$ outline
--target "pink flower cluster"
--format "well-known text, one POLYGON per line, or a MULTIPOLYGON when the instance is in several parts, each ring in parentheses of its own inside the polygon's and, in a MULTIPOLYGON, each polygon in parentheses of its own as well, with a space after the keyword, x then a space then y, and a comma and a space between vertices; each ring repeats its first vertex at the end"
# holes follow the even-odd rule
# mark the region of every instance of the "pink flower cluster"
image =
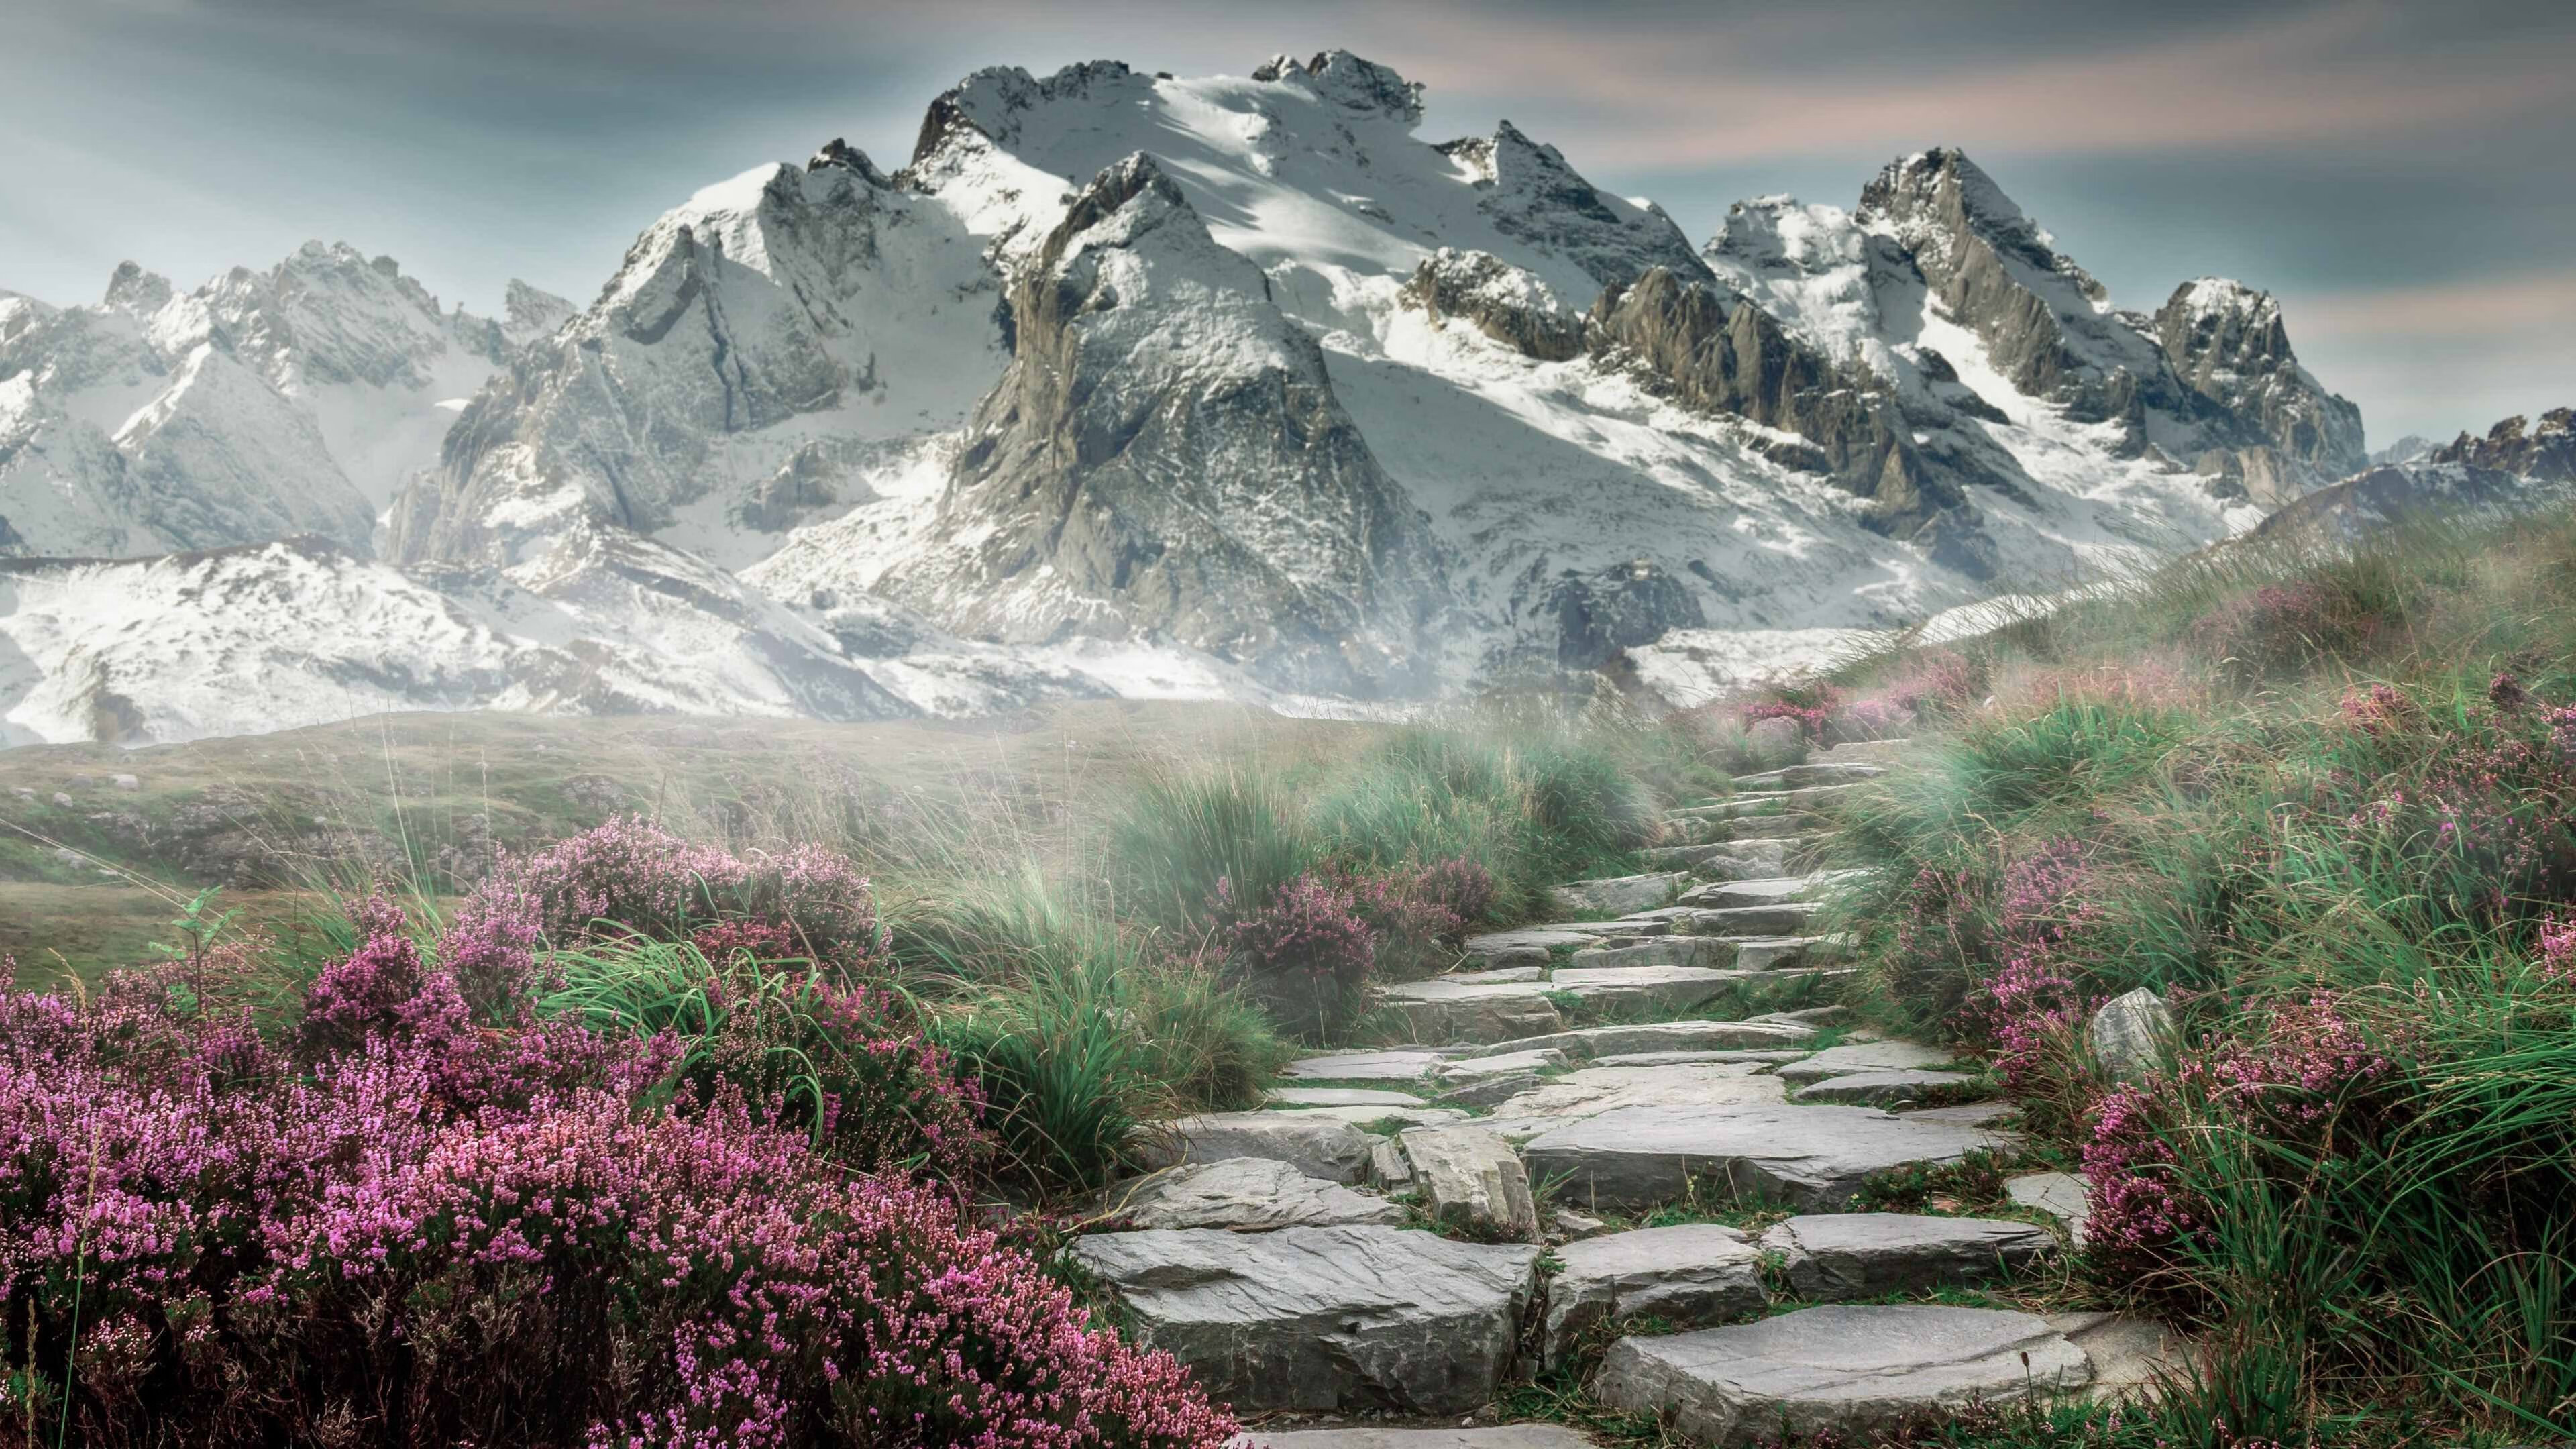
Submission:
POLYGON ((1233 900, 1230 882, 1221 881, 1215 907, 1229 958, 1256 996, 1263 1000, 1289 1029, 1316 1035, 1330 1031, 1355 1009, 1375 958, 1374 941, 1350 891, 1309 872, 1281 886, 1270 900, 1248 909, 1233 900))
MULTIPOLYGON (((1139 1352, 1098 1327, 1030 1259, 969 1224, 954 1190, 864 1168, 726 1074, 672 1086, 682 1041, 609 1037, 520 1011, 509 1027, 473 1026, 449 967, 472 943, 421 953, 388 904, 362 909, 363 943, 315 981, 291 1051, 152 974, 129 975, 89 1002, 0 990, 0 1356, 63 1389, 77 1443, 496 1442, 640 1446, 816 1443, 1213 1449, 1235 1429, 1167 1355, 1139 1352)), ((927 1061, 885 1030, 882 1002, 821 986, 800 1050, 828 1043, 880 1063, 927 1061)), ((832 1102, 825 1111, 866 1110, 909 1132, 880 1102, 832 1102)))

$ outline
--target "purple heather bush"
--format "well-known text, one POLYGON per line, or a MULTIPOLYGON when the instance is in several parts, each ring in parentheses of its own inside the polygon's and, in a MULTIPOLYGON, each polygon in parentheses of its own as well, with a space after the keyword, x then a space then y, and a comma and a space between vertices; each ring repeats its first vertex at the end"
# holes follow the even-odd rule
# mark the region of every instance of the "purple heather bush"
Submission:
POLYGON ((1029 1256, 970 1223, 958 1184, 982 1140, 974 1098, 885 996, 825 979, 811 960, 761 961, 783 942, 847 960, 875 931, 862 879, 819 852, 746 863, 626 823, 531 859, 424 951, 382 899, 358 909, 359 945, 310 983, 299 1024, 272 1043, 188 961, 117 975, 93 998, 0 991, 0 1419, 55 1425, 75 1444, 479 1443, 572 1446, 861 1444, 1214 1448, 1235 1429, 1169 1356, 1136 1350, 1099 1326, 1029 1256), (539 924, 579 937, 594 920, 677 938, 723 931, 734 969, 708 992, 753 990, 709 1033, 606 1031, 537 1008, 530 956, 539 924))
POLYGON ((1319 1038, 1332 1034, 1358 1011, 1375 956, 1375 945, 1351 891, 1309 872, 1282 885, 1267 902, 1236 902, 1229 882, 1221 880, 1213 907, 1231 967, 1288 1032, 1319 1038))

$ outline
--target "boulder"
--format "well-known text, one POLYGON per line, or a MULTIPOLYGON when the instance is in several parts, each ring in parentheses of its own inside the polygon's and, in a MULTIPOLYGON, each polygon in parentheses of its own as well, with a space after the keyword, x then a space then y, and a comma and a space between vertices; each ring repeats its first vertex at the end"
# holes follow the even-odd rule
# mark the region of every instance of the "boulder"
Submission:
POLYGON ((1527 1144, 1523 1152, 1531 1175, 1543 1181, 1562 1179, 1565 1199, 1580 1207, 1638 1208, 1679 1200, 1696 1176, 1713 1179, 1725 1195, 1800 1209, 1827 1210, 1841 1207, 1875 1174, 1913 1166, 1954 1163, 1973 1151, 2001 1148, 2011 1139, 1990 1131, 1910 1118, 1862 1107, 1745 1104, 1717 1107, 1642 1105, 1615 1108, 1548 1130, 1527 1144))
POLYGON ((1412 1182, 1412 1169, 1393 1139, 1385 1137, 1371 1137, 1370 1142, 1370 1176, 1380 1187, 1390 1191, 1409 1188, 1412 1182))
POLYGON ((1163 1123, 1148 1131, 1141 1156, 1148 1167, 1160 1168, 1249 1157, 1287 1162, 1309 1176, 1346 1185, 1363 1179, 1369 1159, 1369 1139, 1351 1124, 1312 1112, 1244 1111, 1201 1115, 1163 1123))
POLYGON ((2140 987, 2106 1003, 2091 1017, 2088 1035, 2094 1057, 2113 1081, 2130 1082, 2160 1068, 2166 1062, 2177 1032, 2170 1006, 2154 991, 2140 987))
POLYGON ((1397 1140, 1413 1170, 1412 1184, 1420 1190, 1424 1207, 1434 1221, 1518 1240, 1532 1240, 1538 1231, 1535 1204, 1522 1160, 1500 1136, 1484 1127, 1462 1125, 1419 1128, 1400 1133, 1397 1140))
POLYGON ((1985 1281, 2005 1276, 2058 1251, 2055 1236, 2042 1228, 2018 1221, 1890 1213, 1802 1214, 1774 1226, 1759 1240, 1762 1249, 1779 1255, 1788 1282, 1799 1297, 1822 1302, 1855 1299, 1985 1281))
POLYGON ((1583 1336, 1602 1324, 1651 1315, 1679 1328, 1703 1327, 1761 1311, 1769 1301, 1761 1276, 1761 1253, 1740 1230, 1716 1224, 1690 1224, 1609 1234, 1569 1243, 1556 1250, 1561 1268, 1548 1282, 1541 1356, 1551 1367, 1572 1357, 1583 1336))
POLYGON ((1900 1041, 1876 1041, 1868 1042, 1848 1042, 1818 1052, 1797 1063, 1785 1065, 1778 1072, 1785 1079, 1802 1085, 1857 1073, 1920 1070, 1950 1066, 1955 1056, 1950 1050, 1900 1041))
POLYGON ((1306 1175, 1288 1163, 1258 1158, 1238 1158, 1185 1165, 1111 1187, 1103 1197, 1102 1211, 1142 1229, 1214 1228, 1235 1231, 1267 1231, 1284 1227, 1359 1224, 1399 1225, 1403 1220, 1403 1209, 1387 1200, 1306 1175))
POLYGON ((1281 1075, 1288 1080, 1399 1081, 1419 1081, 1450 1055, 1446 1051, 1417 1047, 1336 1054, 1297 1059, 1283 1069, 1281 1075))
POLYGON ((1742 1446, 1781 1434, 1813 1435, 1830 1430, 1858 1437, 1931 1412, 2086 1386, 2092 1370, 2084 1352, 2041 1317, 1994 1310, 1905 1305, 1818 1307, 1743 1324, 1662 1337, 1628 1338, 1613 1346, 1596 1381, 1595 1394, 1608 1405, 1633 1412, 1661 1414, 1680 1432, 1706 1446, 1742 1446))
POLYGON ((1549 888, 1548 897, 1553 909, 1570 914, 1617 916, 1670 904, 1675 892, 1689 881, 1686 873, 1672 872, 1578 881, 1549 888))
POLYGON ((1846 1103, 1881 1106, 1894 1106, 1912 1103, 1937 1094, 1962 1092, 1973 1086, 1977 1079, 1966 1074, 1925 1070, 1877 1070, 1832 1077, 1806 1085, 1793 1095, 1793 1100, 1803 1103, 1846 1103))
POLYGON ((2004 1184, 2007 1199, 2018 1206, 2037 1209, 2057 1218, 2066 1226, 2071 1241, 2078 1246, 2085 1244, 2090 1212, 2089 1182, 2082 1175, 2059 1172, 2041 1172, 2008 1178, 2004 1184))
POLYGON ((1070 1249, 1075 1259, 1120 1297, 1146 1346, 1170 1351, 1194 1372, 1213 1397, 1243 1413, 1381 1411, 1423 1416, 1467 1414, 1491 1402, 1514 1368, 1518 1324, 1533 1292, 1538 1246, 1460 1243, 1423 1232, 1381 1227, 1286 1228, 1251 1236, 1212 1230, 1157 1231, 1085 1236, 1070 1249))

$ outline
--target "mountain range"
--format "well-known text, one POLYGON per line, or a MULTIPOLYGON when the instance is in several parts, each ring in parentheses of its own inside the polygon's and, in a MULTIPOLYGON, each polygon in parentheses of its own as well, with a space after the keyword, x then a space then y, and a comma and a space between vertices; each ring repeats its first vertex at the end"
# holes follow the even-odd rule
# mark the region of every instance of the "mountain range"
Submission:
POLYGON ((445 309, 389 259, 313 243, 264 274, 239 269, 186 295, 128 263, 96 305, 57 308, 0 292, 0 739, 175 740, 407 707, 742 713, 848 718, 975 714, 1076 695, 1222 695, 1304 710, 1364 708, 1603 667, 1676 698, 1792 664, 1851 631, 1893 627, 1997 592, 2222 539, 2369 465, 2359 413, 2300 365, 2273 297, 2220 278, 2188 281, 2151 311, 2122 308, 1967 156, 1937 148, 1890 161, 1845 208, 1775 196, 1739 203, 1701 246, 1654 204, 1608 194, 1518 128, 1427 143, 1418 84, 1334 50, 1191 81, 1096 61, 1055 73, 981 70, 931 101, 910 160, 892 172, 842 142, 705 187, 646 228, 586 307, 514 283, 500 320, 445 309))

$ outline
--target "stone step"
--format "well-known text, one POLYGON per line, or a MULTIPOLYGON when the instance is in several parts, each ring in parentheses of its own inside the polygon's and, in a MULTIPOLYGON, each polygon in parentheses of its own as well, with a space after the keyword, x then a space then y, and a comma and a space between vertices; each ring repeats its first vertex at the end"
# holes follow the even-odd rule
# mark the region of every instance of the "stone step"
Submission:
POLYGON ((1253 1429, 1227 1441, 1227 1449, 1593 1449, 1593 1440, 1577 1431, 1559 1424, 1530 1422, 1511 1424, 1425 1428, 1397 1428, 1369 1425, 1283 1430, 1253 1429))
POLYGON ((1610 969, 1658 966, 1722 968, 1731 964, 1736 952, 1735 944, 1711 938, 1692 936, 1672 936, 1622 945, 1602 945, 1576 951, 1560 969, 1610 969))
POLYGON ((1489 1404, 1513 1372, 1519 1325, 1535 1294, 1539 1246, 1463 1243, 1424 1232, 1379 1226, 1291 1227, 1257 1235, 1202 1229, 1088 1235, 1072 1244, 1071 1256, 1120 1298, 1144 1346, 1173 1353, 1215 1397, 1240 1413, 1303 1412, 1461 1416, 1489 1404))
POLYGON ((1807 1054, 1801 1049, 1720 1049, 1716 1050, 1681 1050, 1610 1054, 1593 1058, 1593 1066, 1603 1068, 1638 1068, 1705 1063, 1719 1063, 1773 1065, 1797 1060, 1807 1054))
POLYGON ((1159 1169, 1238 1158, 1257 1158, 1287 1163, 1309 1176, 1346 1185, 1358 1183, 1369 1175, 1369 1137, 1351 1124, 1325 1114, 1337 1109, 1318 1109, 1310 1111, 1247 1111, 1210 1113, 1149 1125, 1139 1132, 1139 1159, 1150 1168, 1159 1169))
POLYGON ((2083 1175, 2060 1172, 2043 1172, 2016 1176, 2005 1181, 2007 1199, 2022 1207, 2039 1209, 2057 1218, 2066 1226, 2071 1241, 2080 1247, 2086 1242, 2090 1211, 2090 1190, 2088 1181, 2083 1175))
MULTIPOLYGON (((1512 1138, 1537 1138, 1582 1120, 1633 1108, 1659 1107, 1703 1115, 1729 1108, 1782 1106, 1782 1087, 1776 1078, 1763 1074, 1760 1063, 1706 1063, 1643 1067, 1587 1067, 1544 1081, 1499 1103, 1478 1125, 1512 1138)), ((1569 1201, 1563 1204, 1587 1212, 1591 1205, 1569 1201)), ((1545 1181, 1532 1167, 1533 1180, 1545 1181)))
POLYGON ((1518 1155, 1500 1135, 1480 1125, 1415 1128, 1399 1134, 1397 1141, 1412 1171, 1410 1180, 1421 1194, 1421 1203, 1435 1223, 1498 1235, 1514 1241, 1534 1241, 1538 1235, 1537 1210, 1525 1169, 1518 1155))
POLYGON ((1421 1105, 1423 1098, 1413 1093, 1390 1090, 1354 1088, 1279 1087, 1270 1089, 1265 1095, 1266 1104, 1272 1107, 1351 1106, 1379 1106, 1404 1107, 1421 1105))
POLYGON ((1568 1361, 1587 1332, 1625 1319, 1651 1316, 1683 1330, 1760 1312, 1770 1301, 1761 1276, 1761 1251, 1738 1229, 1716 1224, 1688 1224, 1600 1235, 1564 1245, 1555 1251, 1561 1267, 1548 1281, 1541 1337, 1541 1362, 1552 1367, 1568 1361))
POLYGON ((1671 1022, 1603 1025, 1576 1029, 1495 1045, 1475 1055, 1490 1055, 1523 1050, 1559 1049, 1578 1057, 1594 1058, 1622 1053, 1681 1050, 1768 1049, 1794 1047, 1813 1036, 1813 1028, 1787 1023, 1679 1021, 1671 1022))
POLYGON ((1929 1070, 1877 1070, 1830 1077, 1804 1086, 1792 1094, 1792 1100, 1801 1103, 1842 1103, 1889 1107, 1906 1105, 1940 1094, 1958 1092, 1972 1086, 1977 1079, 1966 1074, 1929 1070))
POLYGON ((1527 1144, 1523 1153, 1534 1178, 1563 1180, 1562 1199, 1579 1210, 1641 1208, 1682 1199, 1695 1175, 1712 1177, 1723 1195, 1806 1210, 1838 1210, 1877 1172, 1958 1162, 1971 1151, 2004 1149, 2015 1140, 2008 1134, 1943 1122, 1926 1122, 1865 1107, 1780 1104, 1706 1109, 1641 1106, 1611 1111, 1547 1132, 1527 1144))
POLYGON ((1847 941, 1839 936, 1784 935, 1743 938, 1704 937, 1699 939, 1728 941, 1733 947, 1733 965, 1735 969, 1750 971, 1786 970, 1804 967, 1837 965, 1847 958, 1847 941))
POLYGON ((1908 738, 1862 741, 1846 741, 1833 746, 1814 757, 1817 761, 1831 764, 1854 763, 1894 765, 1921 754, 1908 738))
POLYGON ((1949 1049, 1896 1040, 1843 1044, 1828 1048, 1781 1070, 1783 1079, 1802 1085, 1862 1072, 1909 1071, 1943 1068, 1952 1064, 1957 1054, 1949 1049))
POLYGON ((1625 1338, 1612 1347, 1595 1382, 1596 1396, 1614 1408, 1656 1414, 1694 1443, 1726 1449, 1767 1440, 1785 1429, 1800 1436, 1828 1433, 1860 1439, 1926 1413, 1949 1411, 1970 1400, 1993 1403, 2083 1391, 2099 1377, 2087 1352, 2049 1320, 2018 1312, 1925 1305, 1823 1306, 1740 1324, 1657 1337, 1625 1338))
POLYGON ((1813 1302, 1836 1302, 1986 1282, 2009 1276, 2059 1253, 2056 1237, 2045 1228, 2013 1220, 1866 1212, 1797 1215, 1769 1229, 1759 1241, 1762 1249, 1775 1255, 1792 1293, 1813 1302))
POLYGON ((1466 1120, 1470 1114, 1458 1108, 1433 1105, 1417 1101, 1408 1105, 1396 1106, 1383 1105, 1271 1106, 1268 1110, 1289 1115, 1323 1117, 1349 1124, 1367 1131, 1380 1132, 1391 1129, 1379 1125, 1392 1123, 1399 1129, 1403 1127, 1448 1125, 1466 1120))
POLYGON ((1446 977, 1379 987, 1372 992, 1375 1002, 1404 1014, 1408 1034, 1419 1041, 1477 1045, 1542 1034, 1561 1028, 1564 1022, 1552 994, 1560 988, 1542 980, 1462 984, 1446 977))
POLYGON ((1639 1010, 1673 1013, 1695 1010, 1725 995, 1749 975, 1737 971, 1681 966, 1620 966, 1601 968, 1558 968, 1547 984, 1551 991, 1578 999, 1578 1009, 1596 1012, 1639 1010))
POLYGON ((1548 897, 1552 909, 1569 914, 1589 914, 1616 916, 1672 904, 1673 896, 1688 882, 1688 877, 1678 871, 1576 881, 1549 888, 1548 897))
POLYGON ((1315 1227, 1360 1224, 1395 1226, 1404 1222, 1403 1208, 1385 1198, 1306 1175, 1284 1161, 1249 1157, 1188 1164, 1114 1185, 1103 1194, 1099 1212, 1137 1230, 1210 1228, 1255 1233, 1293 1226, 1315 1227))
POLYGON ((1701 884, 1685 892, 1676 903, 1696 908, 1715 909, 1761 906, 1813 900, 1867 874, 1859 870, 1839 870, 1807 874, 1701 884))
POLYGON ((1454 1054, 1447 1049, 1417 1046, 1321 1055, 1294 1060, 1280 1072, 1285 1080, 1420 1082, 1434 1067, 1454 1054))
POLYGON ((1758 791, 1783 792, 1812 786, 1854 783, 1878 778, 1887 772, 1886 766, 1857 762, 1819 762, 1791 766, 1763 773, 1735 777, 1733 782, 1740 791, 1749 788, 1758 791))
POLYGON ((1641 859, 1661 870, 1686 872, 1702 880, 1730 878, 1743 875, 1772 875, 1780 872, 1789 853, 1789 843, 1783 839, 1754 842, 1716 841, 1698 844, 1651 847, 1640 852, 1641 859))
POLYGON ((1445 1090, 1484 1078, 1517 1073, 1524 1074, 1565 1069, 1572 1064, 1567 1054, 1558 1048, 1538 1048, 1485 1056, 1462 1058, 1442 1064, 1433 1075, 1433 1083, 1445 1090))
POLYGON ((1741 844, 1767 840, 1805 840, 1826 838, 1833 828, 1824 817, 1803 812, 1717 820, 1686 820, 1667 822, 1667 834, 1687 844, 1732 843, 1741 844))
POLYGON ((1771 905, 1694 908, 1684 928, 1689 935, 1739 939, 1749 937, 1803 934, 1804 927, 1820 908, 1815 902, 1791 901, 1771 905))

